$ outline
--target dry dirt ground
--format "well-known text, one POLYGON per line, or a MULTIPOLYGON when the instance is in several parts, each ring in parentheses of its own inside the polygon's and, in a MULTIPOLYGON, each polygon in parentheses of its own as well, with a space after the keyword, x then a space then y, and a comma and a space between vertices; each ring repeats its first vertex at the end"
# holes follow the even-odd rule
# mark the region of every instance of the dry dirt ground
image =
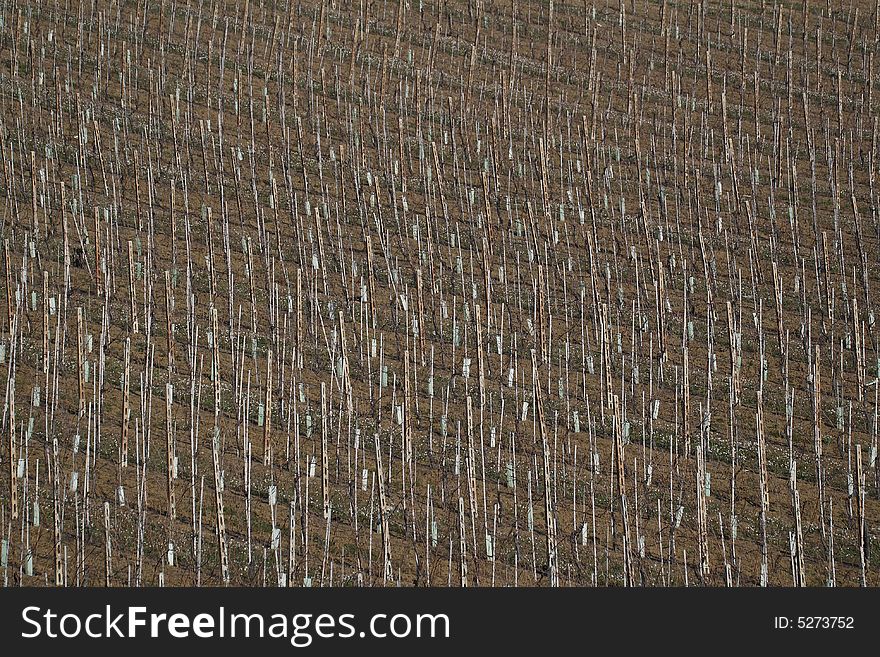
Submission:
POLYGON ((0 258, 0 378, 3 400, 0 485, 1 576, 6 585, 706 585, 880 585, 878 473, 878 219, 877 6, 866 2, 536 2, 434 0, 293 2, 23 0, 0 2, 0 258))

